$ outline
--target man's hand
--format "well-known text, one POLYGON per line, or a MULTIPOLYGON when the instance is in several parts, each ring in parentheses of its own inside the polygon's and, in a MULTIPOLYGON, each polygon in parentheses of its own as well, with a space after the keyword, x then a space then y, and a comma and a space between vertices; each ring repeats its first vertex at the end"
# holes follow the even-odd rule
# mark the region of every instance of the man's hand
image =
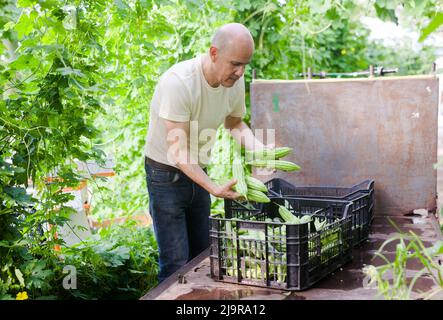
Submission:
POLYGON ((211 193, 216 197, 221 198, 234 200, 238 199, 242 196, 231 188, 238 182, 235 178, 224 185, 220 186, 216 186, 212 192, 211 193))

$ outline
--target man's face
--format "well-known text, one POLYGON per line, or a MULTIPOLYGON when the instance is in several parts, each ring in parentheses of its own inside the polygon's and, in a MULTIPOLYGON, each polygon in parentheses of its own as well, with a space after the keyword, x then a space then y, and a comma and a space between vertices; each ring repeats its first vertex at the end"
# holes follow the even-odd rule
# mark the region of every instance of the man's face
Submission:
POLYGON ((218 82, 225 87, 232 87, 235 83, 244 73, 246 65, 249 63, 253 53, 252 47, 247 45, 241 44, 237 45, 233 44, 228 47, 221 50, 216 50, 214 64, 218 82))

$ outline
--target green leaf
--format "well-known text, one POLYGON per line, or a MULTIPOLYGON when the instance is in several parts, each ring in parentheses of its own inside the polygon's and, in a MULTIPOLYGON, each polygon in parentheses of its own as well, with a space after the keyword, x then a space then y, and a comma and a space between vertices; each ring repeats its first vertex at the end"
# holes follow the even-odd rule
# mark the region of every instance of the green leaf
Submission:
POLYGON ((23 8, 27 7, 31 7, 35 1, 29 0, 17 0, 17 7, 21 7, 23 8))
POLYGON ((22 37, 26 36, 32 32, 34 28, 34 23, 37 18, 38 14, 35 12, 31 12, 29 16, 26 14, 22 14, 18 22, 15 26, 15 30, 17 31, 17 35, 19 39, 24 38, 22 37))
POLYGON ((13 176, 14 172, 12 168, 8 166, 4 167, 0 167, 0 175, 9 176, 13 176))
POLYGON ((381 20, 386 21, 390 21, 396 23, 394 24, 398 24, 398 19, 395 14, 395 10, 391 9, 387 9, 383 7, 381 7, 376 3, 374 5, 376 12, 377 15, 381 20))
POLYGON ((26 190, 24 188, 18 187, 4 187, 4 191, 13 199, 18 203, 22 204, 31 203, 32 201, 30 195, 26 194, 26 190))
POLYGON ((239 2, 236 6, 236 7, 238 11, 242 11, 249 10, 251 8, 251 4, 249 0, 243 0, 239 2))
POLYGON ((13 246, 7 241, 0 241, 0 247, 4 247, 8 248, 13 246))
POLYGON ((9 64, 9 68, 16 70, 20 70, 24 69, 27 70, 36 68, 38 66, 39 62, 37 58, 30 54, 24 54, 19 56, 19 57, 9 64))
POLYGON ((22 173, 27 171, 23 168, 21 167, 14 167, 13 170, 15 173, 22 173))
POLYGON ((124 265, 125 261, 129 260, 130 255, 130 251, 129 247, 121 246, 109 251, 109 254, 111 254, 110 262, 113 267, 124 265))
POLYGON ((28 264, 26 268, 30 275, 29 280, 27 287, 31 287, 34 286, 38 288, 40 288, 45 285, 47 285, 46 281, 46 278, 53 274, 53 270, 46 269, 46 265, 45 261, 39 260, 34 260, 29 264, 28 264))
POLYGON ((443 13, 439 13, 434 17, 428 25, 428 26, 423 29, 422 28, 420 39, 419 37, 419 42, 423 42, 429 35, 429 34, 433 32, 443 24, 443 13))
POLYGON ((338 13, 336 8, 334 7, 333 7, 328 10, 327 9, 326 16, 329 20, 335 21, 333 20, 339 20, 340 16, 338 13))
POLYGON ((7 31, 14 28, 16 24, 14 22, 10 21, 11 22, 7 22, 3 27, 3 30, 6 31, 7 31))

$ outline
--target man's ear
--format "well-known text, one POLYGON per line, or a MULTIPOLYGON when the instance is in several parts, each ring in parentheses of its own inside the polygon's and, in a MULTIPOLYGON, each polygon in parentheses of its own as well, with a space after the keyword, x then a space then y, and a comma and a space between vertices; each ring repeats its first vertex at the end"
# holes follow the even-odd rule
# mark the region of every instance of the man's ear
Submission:
POLYGON ((216 62, 216 61, 218 57, 218 49, 216 47, 212 46, 211 46, 209 50, 209 54, 210 58, 213 63, 216 62))

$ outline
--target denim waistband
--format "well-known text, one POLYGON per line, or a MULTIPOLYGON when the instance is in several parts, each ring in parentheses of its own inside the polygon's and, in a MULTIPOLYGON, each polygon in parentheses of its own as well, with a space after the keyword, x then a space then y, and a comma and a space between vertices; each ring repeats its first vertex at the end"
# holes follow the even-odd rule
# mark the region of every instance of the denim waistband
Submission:
POLYGON ((165 170, 173 172, 181 172, 181 170, 172 166, 161 163, 147 157, 145 157, 145 163, 153 168, 165 170))
MULTIPOLYGON (((175 172, 181 173, 183 172, 179 169, 175 167, 158 162, 150 158, 146 157, 145 158, 145 164, 150 166, 153 168, 175 172)), ((207 172, 207 168, 202 168, 202 169, 206 174, 207 172)))

